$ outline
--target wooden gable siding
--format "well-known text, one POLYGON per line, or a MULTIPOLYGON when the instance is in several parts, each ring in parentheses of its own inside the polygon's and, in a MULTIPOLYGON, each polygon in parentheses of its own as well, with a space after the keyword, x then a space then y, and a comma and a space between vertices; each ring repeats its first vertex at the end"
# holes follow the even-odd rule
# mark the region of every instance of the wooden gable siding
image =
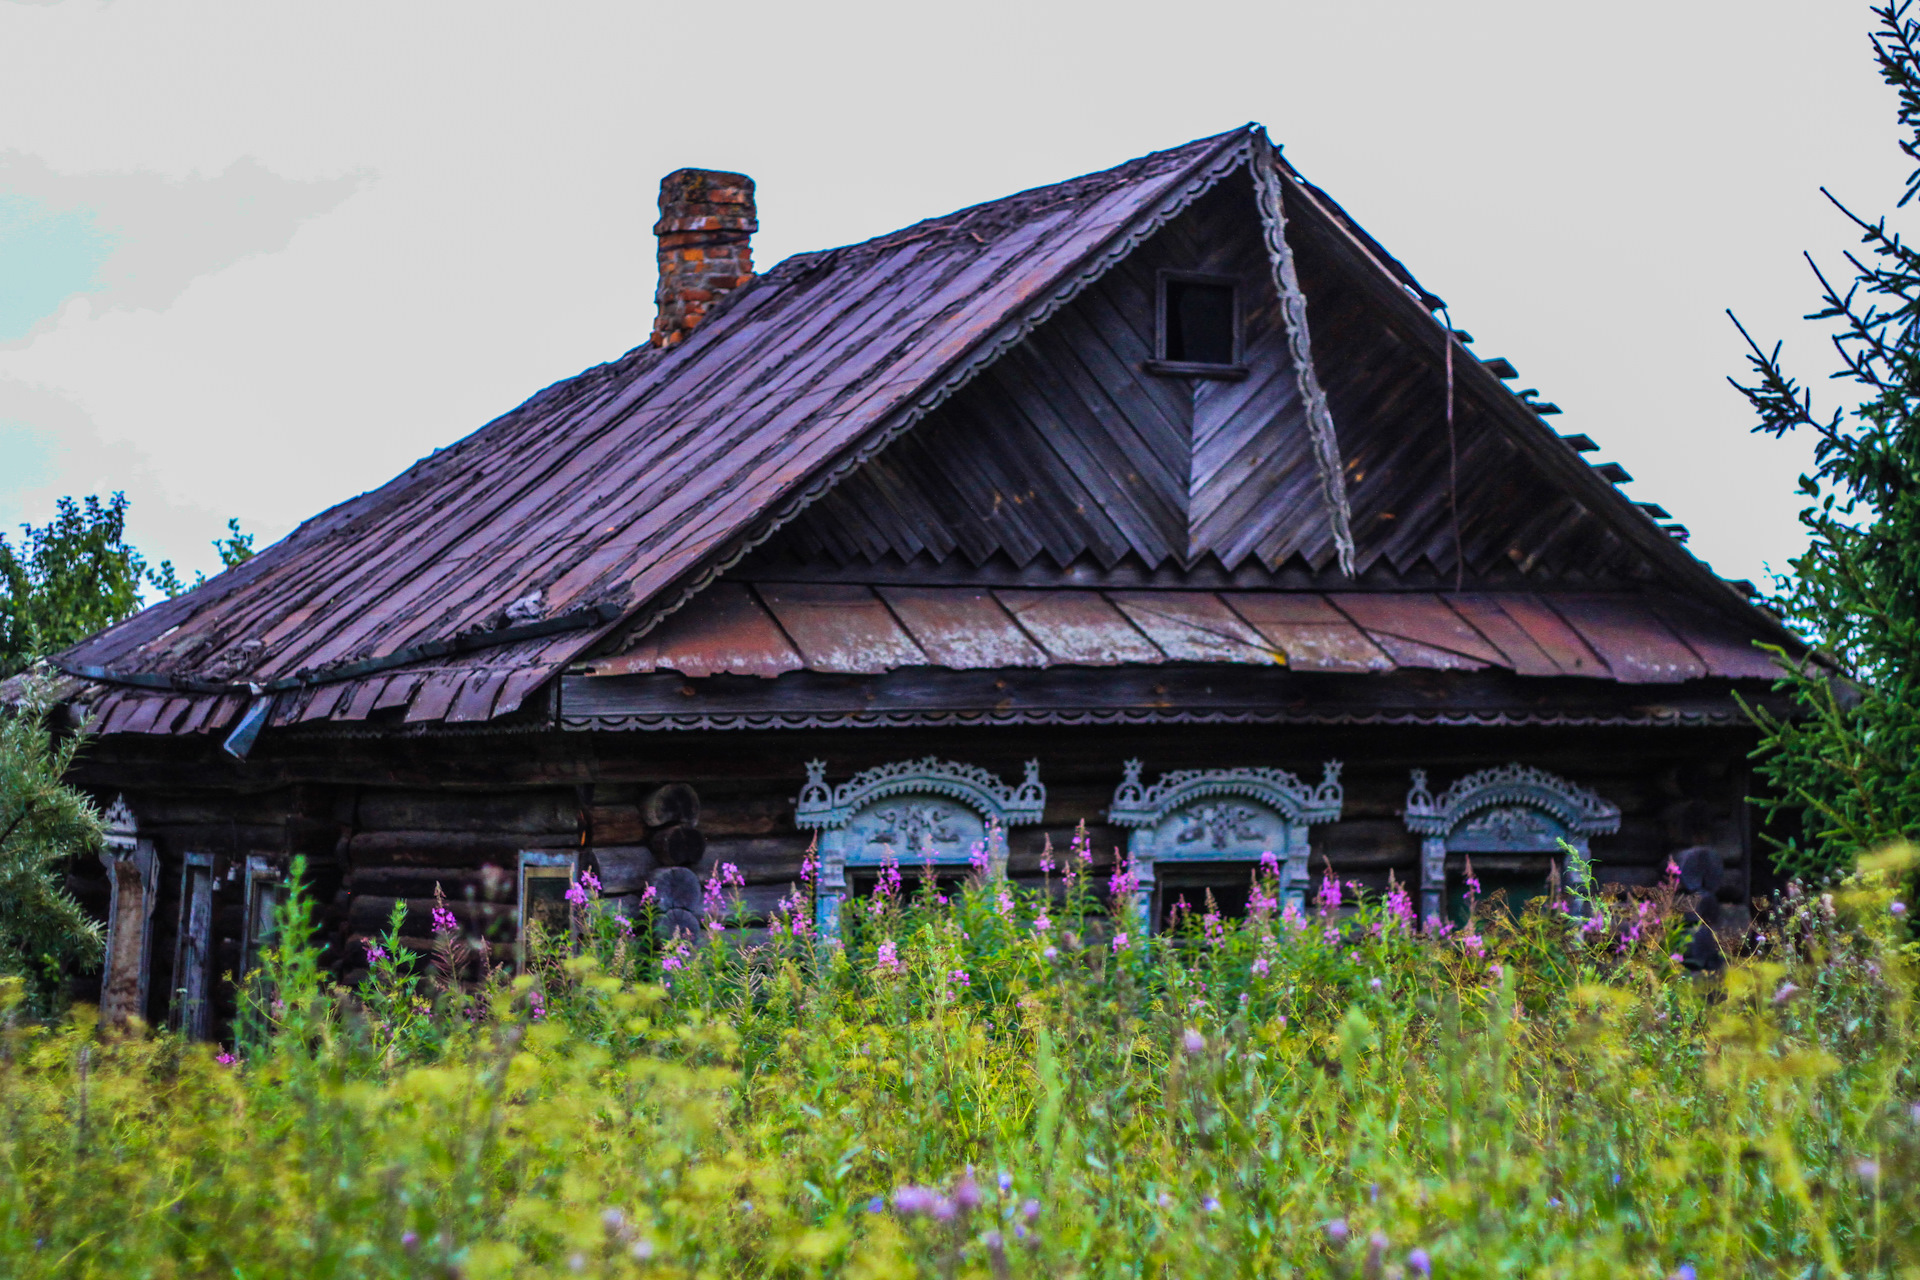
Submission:
MULTIPOLYGON (((1149 570, 1215 561, 1228 572, 1255 565, 1272 574, 1291 562, 1315 574, 1332 574, 1334 555, 1294 368, 1248 177, 1242 172, 1224 180, 990 368, 921 426, 859 469, 792 523, 757 558, 835 566, 1009 562, 1014 566, 1139 563, 1149 570), (1217 273, 1241 280, 1244 381, 1160 377, 1142 368, 1154 356, 1157 277, 1162 269, 1217 273)), ((1457 563, 1449 476, 1455 470, 1465 578, 1479 584, 1623 586, 1647 583, 1658 571, 1615 529, 1615 521, 1645 518, 1628 507, 1601 513, 1542 474, 1458 376, 1450 462, 1444 368, 1370 292, 1374 284, 1337 253, 1333 228, 1292 215, 1288 232, 1308 299, 1316 369, 1327 391, 1344 458, 1361 574, 1372 582, 1450 579, 1457 563)))
POLYGON ((788 554, 842 564, 929 555, 937 562, 959 554, 977 565, 1000 554, 1023 566, 1044 554, 1060 567, 1086 556, 1109 568, 1131 555, 1151 567, 1217 553, 1231 566, 1282 541, 1272 523, 1325 525, 1312 498, 1313 472, 1297 407, 1297 390, 1248 180, 1243 173, 1225 180, 985 372, 930 419, 829 492, 779 536, 788 554), (1240 280, 1248 377, 1243 382, 1216 382, 1151 375, 1142 366, 1154 357, 1158 274, 1164 268, 1231 275, 1240 280))

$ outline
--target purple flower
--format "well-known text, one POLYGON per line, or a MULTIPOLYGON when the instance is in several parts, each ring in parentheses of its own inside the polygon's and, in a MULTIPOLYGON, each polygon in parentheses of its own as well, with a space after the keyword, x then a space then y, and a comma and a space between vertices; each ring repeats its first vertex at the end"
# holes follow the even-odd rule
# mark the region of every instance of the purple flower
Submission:
POLYGON ((1021 1207, 1021 1213, 1029 1223, 1036 1222, 1041 1212, 1040 1202, 1036 1199, 1027 1199, 1021 1207))
POLYGON ((883 1211, 885 1207, 885 1202, 883 1198, 879 1196, 873 1196, 866 1205, 868 1213, 878 1213, 883 1211))
POLYGON ((1407 1265, 1410 1273, 1423 1277, 1431 1275, 1431 1260, 1429 1254, 1424 1248, 1416 1247, 1408 1254, 1407 1265))
POLYGON ((1343 1244, 1348 1240, 1350 1233, 1347 1222, 1342 1218, 1335 1218, 1326 1224, 1325 1231, 1330 1241, 1335 1244, 1343 1244))
POLYGON ((1673 1273, 1669 1280, 1696 1280, 1697 1273, 1695 1267, 1691 1264, 1681 1264, 1673 1273))
POLYGON ((369 964, 376 963, 387 958, 388 954, 384 948, 371 940, 363 940, 369 964))
POLYGON ((932 1211, 937 1195, 929 1188, 908 1184, 897 1188, 893 1194, 893 1204, 896 1211, 908 1215, 916 1215, 932 1211))
POLYGON ((565 898, 569 903, 579 907, 585 907, 588 902, 587 892, 580 882, 576 881, 571 883, 565 893, 565 898))
POLYGON ((1906 903, 1899 901, 1895 901, 1890 906, 1890 912, 1895 916, 1899 916, 1904 914, 1906 910, 1906 903))
POLYGON ((1058 954, 1058 949, 1050 945, 1043 949, 1042 954, 1043 958, 1050 960, 1057 958, 1058 954))
POLYGON ((1129 946, 1130 942, 1129 934, 1123 931, 1115 936, 1112 943, 1112 949, 1115 954, 1119 954, 1129 946))
POLYGON ((401 1246, 409 1252, 415 1251, 419 1243, 419 1237, 416 1232, 409 1230, 404 1232, 400 1240, 401 1246))
POLYGON ((1202 1206, 1203 1210, 1208 1213, 1216 1213, 1220 1211, 1221 1207, 1221 1203, 1215 1196, 1208 1196, 1203 1199, 1202 1206))
POLYGON ((955 1183, 951 1193, 954 1202, 961 1210, 970 1211, 979 1207, 983 1199, 981 1191, 970 1168, 955 1183))
POLYGON ((1372 990, 1377 991, 1381 990, 1383 986, 1382 980, 1377 977, 1371 979, 1369 985, 1372 990))
POLYGON ((231 1066, 237 1062, 236 1056, 231 1053, 222 1051, 215 1059, 218 1064, 231 1066))
POLYGON ((949 975, 949 981, 956 989, 966 989, 970 987, 970 976, 965 969, 954 969, 949 975))
POLYGON ((1791 1000, 1801 989, 1791 982, 1783 982, 1772 998, 1772 1003, 1777 1006, 1783 1006, 1791 1000))
POLYGON ((433 908, 431 920, 431 931, 436 934, 447 933, 457 933, 459 929, 459 922, 453 913, 448 909, 442 906, 437 905, 433 908))
POLYGON ((1202 1034, 1196 1029, 1190 1027, 1185 1029, 1182 1039, 1182 1044, 1186 1053, 1190 1055, 1197 1055, 1203 1052, 1207 1046, 1202 1034))
POLYGON ((1004 1194, 1008 1193, 1011 1189, 1013 1182, 1012 1176, 1007 1173, 1003 1172, 998 1175, 998 1186, 1001 1193, 1004 1194))
POLYGON ((942 1196, 934 1200, 931 1209, 931 1216, 940 1221, 950 1221, 956 1216, 957 1206, 950 1198, 942 1196))

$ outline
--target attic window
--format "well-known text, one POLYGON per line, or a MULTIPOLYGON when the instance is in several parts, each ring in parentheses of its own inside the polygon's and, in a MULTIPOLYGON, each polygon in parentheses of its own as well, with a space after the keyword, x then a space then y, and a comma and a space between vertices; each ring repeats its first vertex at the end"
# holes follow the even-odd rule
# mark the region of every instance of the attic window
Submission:
POLYGON ((1194 273, 1165 271, 1159 275, 1156 359, 1147 362, 1148 371, 1175 376, 1226 378, 1245 378, 1248 369, 1239 363, 1240 343, 1237 285, 1235 278, 1194 273))

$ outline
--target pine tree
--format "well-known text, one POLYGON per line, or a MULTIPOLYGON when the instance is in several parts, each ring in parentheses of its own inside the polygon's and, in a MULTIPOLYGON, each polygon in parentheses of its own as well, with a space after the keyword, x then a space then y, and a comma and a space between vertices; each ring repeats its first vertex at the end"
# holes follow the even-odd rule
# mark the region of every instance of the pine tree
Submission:
MULTIPOLYGON (((1833 200, 1860 233, 1860 249, 1846 256, 1852 279, 1839 288, 1815 265, 1823 306, 1808 319, 1832 326, 1840 365, 1832 377, 1860 388, 1861 400, 1852 409, 1816 414, 1811 394, 1784 371, 1779 344, 1765 351, 1746 333, 1753 383, 1736 383, 1760 416, 1756 430, 1774 435, 1805 429, 1815 436, 1814 470, 1800 480, 1809 545, 1775 586, 1774 607, 1817 646, 1808 656, 1778 655, 1788 670, 1778 687, 1790 695, 1796 713, 1784 718, 1754 711, 1764 736, 1756 758, 1773 794, 1766 802, 1797 827, 1776 853, 1776 864, 1790 874, 1819 882, 1851 868, 1857 855, 1900 839, 1920 839, 1920 255, 1881 219, 1865 219, 1833 200)), ((1896 91, 1902 151, 1913 164, 1900 207, 1920 196, 1920 23, 1910 18, 1910 0, 1877 7, 1872 45, 1881 77, 1896 91)))

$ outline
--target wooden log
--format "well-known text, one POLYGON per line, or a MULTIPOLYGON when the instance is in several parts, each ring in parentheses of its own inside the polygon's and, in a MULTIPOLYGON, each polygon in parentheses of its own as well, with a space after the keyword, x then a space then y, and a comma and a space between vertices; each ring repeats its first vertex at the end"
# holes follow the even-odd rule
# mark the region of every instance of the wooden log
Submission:
POLYGON ((656 892, 659 909, 663 911, 683 910, 697 914, 701 908, 702 887, 698 877, 689 869, 682 867, 665 867, 655 871, 648 881, 656 892))
POLYGON ((594 805, 588 811, 591 839, 595 845, 633 845, 642 843, 646 840, 647 826, 642 819, 638 805, 594 805))
POLYGON ((362 831, 453 831, 494 834, 579 834, 579 804, 571 790, 546 789, 522 791, 463 791, 447 790, 366 791, 358 806, 354 824, 362 831))
POLYGON ((685 824, 675 824, 656 828, 649 837, 648 845, 658 863, 670 867, 692 867, 700 862, 706 850, 705 836, 695 827, 685 824))
POLYGON ((461 832, 441 830, 384 830, 357 832, 348 838, 346 855, 352 864, 384 864, 429 867, 473 866, 488 862, 508 868, 517 865, 518 853, 524 849, 566 848, 577 844, 578 835, 568 833, 461 832))
MULTIPOLYGON (((384 933, 393 906, 397 901, 405 905, 402 929, 425 935, 430 932, 431 915, 436 903, 430 898, 404 898, 380 895, 359 895, 353 898, 346 913, 349 932, 384 933)), ((449 901, 448 907, 465 928, 486 930, 502 922, 511 922, 517 912, 513 903, 449 901)))
POLYGON ((651 851, 643 846, 625 846, 621 847, 596 847, 591 852, 603 893, 612 896, 636 893, 645 887, 649 878, 659 866, 651 851))
POLYGON ((669 783, 654 789, 641 802, 639 814, 648 827, 659 827, 677 824, 697 826, 701 815, 700 798, 693 787, 684 783, 669 783))

